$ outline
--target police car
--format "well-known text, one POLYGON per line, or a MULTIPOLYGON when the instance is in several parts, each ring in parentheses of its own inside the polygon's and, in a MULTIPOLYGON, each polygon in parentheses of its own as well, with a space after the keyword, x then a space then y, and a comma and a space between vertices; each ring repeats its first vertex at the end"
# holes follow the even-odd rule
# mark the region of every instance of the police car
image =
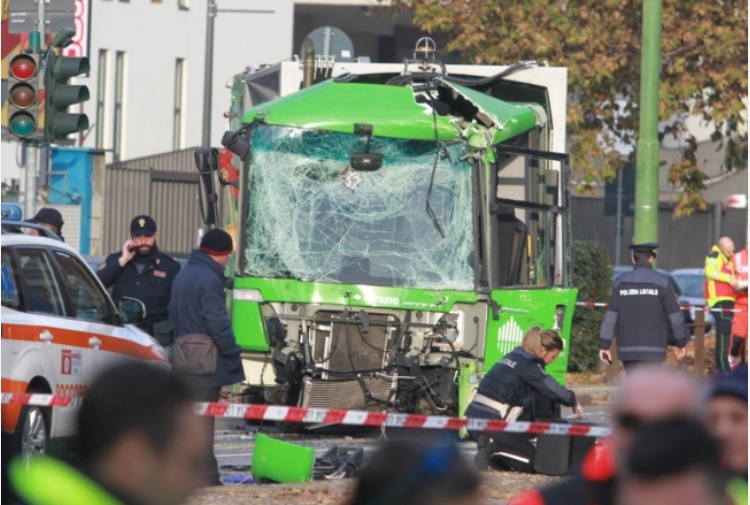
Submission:
POLYGON ((170 367, 165 351, 152 337, 135 327, 145 316, 145 306, 136 299, 125 299, 116 307, 105 289, 81 256, 52 233, 34 225, 16 222, 2 221, 2 313, 2 327, 1 372, 3 393, 39 393, 73 397, 70 405, 63 407, 44 407, 14 404, 2 404, 1 418, 3 438, 2 448, 4 458, 20 453, 28 456, 53 449, 75 435, 78 404, 87 387, 100 370, 122 360, 145 360, 159 366, 170 367), (32 228, 48 237, 28 235, 24 228, 32 228))

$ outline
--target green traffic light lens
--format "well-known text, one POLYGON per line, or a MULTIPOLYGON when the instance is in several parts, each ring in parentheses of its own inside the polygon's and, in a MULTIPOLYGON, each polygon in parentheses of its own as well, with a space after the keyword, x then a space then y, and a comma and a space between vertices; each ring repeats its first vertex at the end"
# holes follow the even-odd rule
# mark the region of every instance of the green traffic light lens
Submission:
POLYGON ((11 133, 19 137, 29 137, 36 129, 36 123, 34 119, 30 114, 24 112, 20 112, 12 115, 9 119, 9 128, 11 133))
POLYGON ((10 103, 15 107, 25 109, 32 105, 35 102, 36 96, 35 90, 28 84, 17 84, 10 89, 9 96, 10 103))

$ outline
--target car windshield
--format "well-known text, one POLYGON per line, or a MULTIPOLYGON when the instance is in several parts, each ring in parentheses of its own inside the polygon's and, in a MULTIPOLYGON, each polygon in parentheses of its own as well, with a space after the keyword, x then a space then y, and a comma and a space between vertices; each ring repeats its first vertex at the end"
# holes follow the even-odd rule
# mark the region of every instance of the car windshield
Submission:
POLYGON ((441 145, 436 163, 436 142, 380 138, 349 134, 264 125, 253 128, 251 158, 248 182, 249 194, 244 251, 244 275, 265 277, 281 277, 323 282, 401 286, 441 289, 472 290, 474 285, 473 256, 474 243, 471 172, 462 144, 441 145), (349 166, 353 153, 370 150, 383 156, 382 168, 372 171, 355 171, 349 166))
POLYGON ((704 298, 704 276, 699 274, 687 274, 675 273, 673 276, 682 289, 684 295, 693 298, 704 298))

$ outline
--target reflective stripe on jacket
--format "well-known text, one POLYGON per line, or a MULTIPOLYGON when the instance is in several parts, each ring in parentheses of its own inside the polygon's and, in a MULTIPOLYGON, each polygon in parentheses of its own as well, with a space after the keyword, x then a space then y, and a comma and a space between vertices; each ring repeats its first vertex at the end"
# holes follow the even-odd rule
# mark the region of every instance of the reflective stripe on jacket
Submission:
POLYGON ((735 301, 734 289, 731 284, 735 275, 732 262, 715 244, 705 259, 705 272, 704 295, 708 305, 712 306, 721 301, 735 301))

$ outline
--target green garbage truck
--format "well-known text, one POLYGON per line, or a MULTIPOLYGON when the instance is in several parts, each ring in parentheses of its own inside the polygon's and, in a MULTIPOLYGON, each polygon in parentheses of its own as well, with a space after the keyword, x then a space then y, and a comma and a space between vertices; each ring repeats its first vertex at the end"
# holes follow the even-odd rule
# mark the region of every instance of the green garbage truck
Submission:
POLYGON ((483 373, 520 343, 525 332, 534 325, 559 330, 567 348, 547 372, 564 383, 576 290, 572 287, 568 157, 565 153, 566 69, 522 62, 508 66, 446 65, 435 59, 433 49, 418 45, 413 58, 397 64, 338 63, 307 55, 303 61, 289 61, 237 75, 234 83, 230 130, 223 136, 223 150, 201 149, 195 153, 202 184, 202 211, 207 224, 230 228, 236 239, 236 258, 232 268, 231 317, 248 379, 243 392, 248 401, 316 408, 375 410, 404 413, 461 415, 483 373), (221 191, 214 189, 214 179, 224 184, 221 191))

